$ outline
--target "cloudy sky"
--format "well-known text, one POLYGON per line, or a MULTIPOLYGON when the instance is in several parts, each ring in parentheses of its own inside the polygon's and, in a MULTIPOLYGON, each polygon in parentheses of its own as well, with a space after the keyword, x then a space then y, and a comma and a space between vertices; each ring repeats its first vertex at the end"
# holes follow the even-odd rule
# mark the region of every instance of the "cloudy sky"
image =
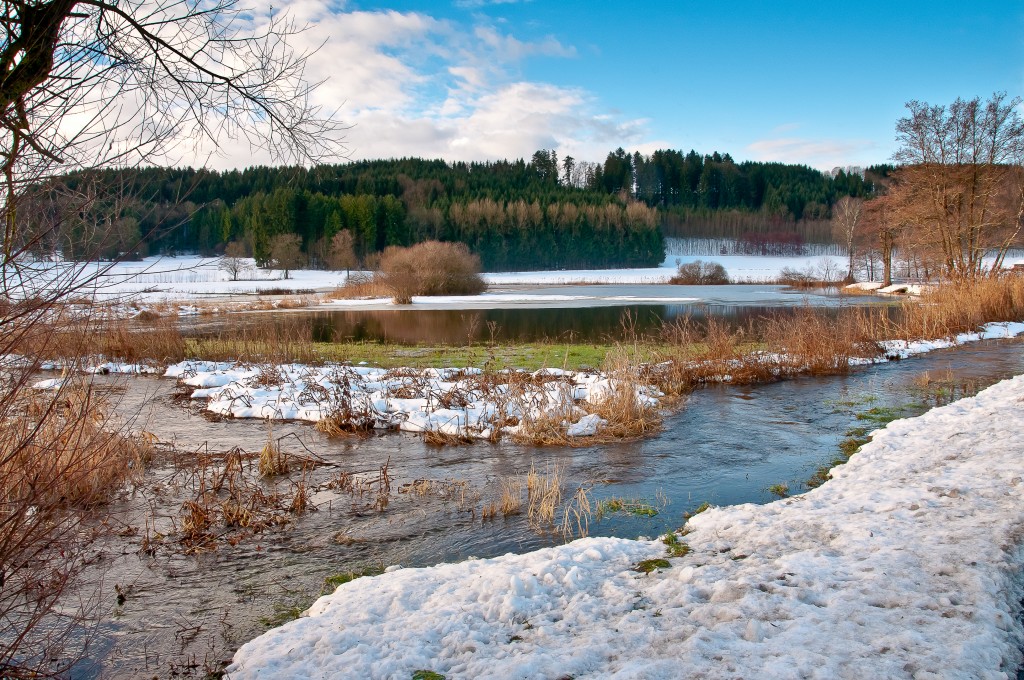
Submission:
MULTIPOLYGON (((580 159, 597 161, 618 146, 647 153, 658 148, 730 152, 735 158, 802 163, 825 169, 840 165, 865 165, 887 161, 894 150, 894 125, 908 99, 940 103, 1005 90, 1012 96, 1024 93, 1024 2, 1017 0, 802 2, 650 0, 638 3, 552 0, 445 0, 436 2, 349 0, 280 0, 273 7, 311 25, 301 40, 321 47, 308 64, 308 77, 326 81, 316 93, 317 101, 351 126, 346 138, 351 159, 415 156, 463 160, 529 157, 538 148, 552 148, 580 159)), ((259 158, 230 150, 209 164, 223 168, 248 165, 259 158)))

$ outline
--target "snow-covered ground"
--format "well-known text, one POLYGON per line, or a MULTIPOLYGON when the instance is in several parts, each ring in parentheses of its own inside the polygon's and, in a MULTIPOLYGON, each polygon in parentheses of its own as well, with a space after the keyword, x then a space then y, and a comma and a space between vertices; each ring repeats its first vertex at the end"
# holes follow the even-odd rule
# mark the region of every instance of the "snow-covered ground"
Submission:
POLYGON ((555 417, 563 421, 571 436, 593 436, 604 421, 588 410, 621 389, 635 390, 635 397, 641 402, 656 407, 661 393, 650 387, 633 388, 598 372, 578 372, 549 368, 530 373, 509 370, 497 374, 504 380, 496 384, 478 368, 410 369, 386 369, 363 366, 323 365, 248 366, 230 362, 185 361, 169 366, 165 374, 194 389, 192 399, 207 399, 206 410, 239 418, 318 421, 327 418, 340 419, 341 425, 369 428, 398 429, 417 433, 432 432, 486 439, 520 432, 525 422, 555 417))
POLYGON ((99 301, 130 299, 144 302, 175 301, 237 295, 250 295, 269 290, 330 290, 346 282, 346 273, 317 270, 291 270, 286 280, 283 271, 257 269, 254 265, 239 277, 243 280, 233 281, 228 273, 220 268, 221 258, 204 258, 196 256, 149 257, 137 262, 99 263, 62 263, 34 262, 23 265, 21 276, 24 281, 24 293, 29 296, 58 284, 66 288, 75 287, 75 297, 89 296, 99 301))
POLYGON ((818 490, 769 504, 714 508, 690 520, 683 540, 692 552, 672 559, 659 541, 592 538, 525 554, 414 569, 391 568, 382 576, 358 578, 317 601, 306 616, 269 632, 240 648, 226 674, 233 679, 299 677, 409 678, 421 668, 453 678, 681 678, 1013 678, 1020 663, 1024 632, 1020 621, 1024 554, 1024 375, 917 418, 892 422, 818 490), (666 558, 670 566, 645 574, 632 570, 640 560, 666 558))
MULTIPOLYGON (((130 299, 139 302, 178 301, 216 297, 250 295, 269 290, 314 291, 322 292, 334 289, 346 281, 347 273, 316 270, 292 270, 286 280, 281 271, 249 268, 238 281, 231 281, 228 272, 220 269, 221 259, 192 256, 150 257, 138 262, 104 263, 60 263, 40 262, 26 263, 22 270, 24 296, 32 296, 57 285, 77 288, 76 297, 90 297, 102 301, 130 299)), ((589 282, 615 284, 666 283, 681 263, 702 259, 720 262, 733 280, 740 282, 760 282, 776 280, 783 268, 804 270, 821 266, 823 258, 815 257, 732 256, 716 257, 670 256, 657 268, 635 269, 543 271, 492 273, 483 275, 489 285, 551 285, 589 282)), ((831 261, 841 266, 841 258, 831 257, 831 261)))

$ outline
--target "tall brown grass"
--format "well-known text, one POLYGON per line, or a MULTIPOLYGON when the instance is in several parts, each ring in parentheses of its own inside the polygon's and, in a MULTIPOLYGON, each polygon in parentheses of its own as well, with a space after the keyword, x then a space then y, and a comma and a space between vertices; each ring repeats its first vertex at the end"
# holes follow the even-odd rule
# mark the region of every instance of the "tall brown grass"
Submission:
POLYGON ((556 465, 541 471, 532 466, 526 476, 527 504, 527 517, 532 522, 545 525, 553 525, 556 513, 561 503, 563 490, 563 469, 556 465))
POLYGON ((821 375, 840 374, 849 372, 851 359, 856 357, 873 358, 881 352, 876 342, 880 327, 877 321, 880 317, 865 310, 846 310, 837 316, 830 316, 806 306, 799 309, 792 315, 778 316, 768 319, 762 332, 763 343, 771 353, 778 355, 779 370, 821 375))
POLYGON ((1000 278, 986 278, 974 281, 947 282, 924 291, 919 300, 903 300, 900 324, 884 331, 894 334, 891 339, 904 339, 908 340, 946 338, 960 333, 974 331, 987 322, 1024 321, 1024 277, 1008 275, 1000 278))
POLYGON ((86 565, 95 542, 103 538, 110 527, 100 521, 99 508, 109 502, 128 482, 139 478, 151 452, 147 441, 128 436, 107 418, 108 406, 87 381, 72 375, 56 393, 37 393, 26 387, 31 372, 4 371, 0 378, 0 586, 0 669, 10 677, 38 673, 64 673, 67 661, 82 652, 66 648, 80 646, 68 636, 87 611, 66 610, 58 623, 43 624, 74 578, 86 565))

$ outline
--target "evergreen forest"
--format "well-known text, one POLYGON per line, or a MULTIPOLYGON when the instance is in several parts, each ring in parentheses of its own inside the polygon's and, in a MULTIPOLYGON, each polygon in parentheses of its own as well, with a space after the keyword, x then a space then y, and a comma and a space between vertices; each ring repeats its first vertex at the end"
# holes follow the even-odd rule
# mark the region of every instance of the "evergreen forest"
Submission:
POLYGON ((828 242, 831 205, 841 196, 868 197, 889 167, 869 168, 867 172, 821 172, 807 166, 735 161, 728 155, 659 150, 648 156, 616 149, 600 164, 558 157, 554 151, 539 150, 528 160, 465 163, 411 158, 354 162, 313 167, 258 167, 227 171, 150 168, 72 173, 53 186, 43 204, 21 212, 26 235, 48 233, 34 248, 73 259, 193 252, 214 256, 230 242, 241 242, 262 266, 270 260, 270 241, 279 234, 298 234, 311 267, 325 267, 332 236, 348 229, 356 257, 364 260, 392 245, 406 246, 428 240, 463 242, 479 256, 486 271, 657 266, 664 259, 664 236, 693 236, 775 242, 798 249, 803 242, 828 242), (80 218, 50 227, 46 215, 68 214, 64 202, 102 195, 78 212, 80 218))

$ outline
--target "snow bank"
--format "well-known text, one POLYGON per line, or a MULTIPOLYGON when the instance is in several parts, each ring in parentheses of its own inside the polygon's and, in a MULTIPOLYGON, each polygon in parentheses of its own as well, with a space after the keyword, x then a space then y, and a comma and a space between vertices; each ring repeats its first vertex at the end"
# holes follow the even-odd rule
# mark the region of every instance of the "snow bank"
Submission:
POLYGON ((882 360, 893 358, 902 359, 940 349, 944 349, 982 340, 1014 338, 1024 333, 1024 323, 1018 322, 994 322, 983 325, 979 333, 961 333, 952 338, 942 339, 910 341, 896 340, 884 341, 880 343, 885 355, 882 360))
POLYGON ((404 569, 347 583, 312 605, 308 616, 270 631, 239 649, 226 673, 234 680, 261 677, 327 677, 406 678, 422 668, 453 678, 613 677, 634 678, 723 677, 820 678, 1014 678, 1024 637, 1020 620, 1024 522, 1024 378, 1020 375, 970 398, 888 426, 821 487, 800 496, 760 506, 750 504, 708 511, 690 520, 684 540, 693 552, 646 576, 629 568, 640 560, 668 556, 660 542, 586 538, 558 548, 421 569, 404 569))
POLYGON ((187 361, 170 366, 164 374, 194 389, 192 399, 207 399, 206 408, 215 413, 241 418, 317 421, 334 417, 349 425, 419 432, 436 432, 487 439, 502 433, 518 433, 524 421, 550 417, 563 418, 571 436, 594 436, 604 422, 586 409, 619 389, 633 389, 639 402, 655 408, 662 393, 650 386, 628 387, 600 373, 542 369, 531 374, 523 371, 502 371, 493 376, 483 376, 480 368, 446 369, 389 369, 331 364, 318 367, 295 364, 275 366, 254 366, 231 363, 187 361))

